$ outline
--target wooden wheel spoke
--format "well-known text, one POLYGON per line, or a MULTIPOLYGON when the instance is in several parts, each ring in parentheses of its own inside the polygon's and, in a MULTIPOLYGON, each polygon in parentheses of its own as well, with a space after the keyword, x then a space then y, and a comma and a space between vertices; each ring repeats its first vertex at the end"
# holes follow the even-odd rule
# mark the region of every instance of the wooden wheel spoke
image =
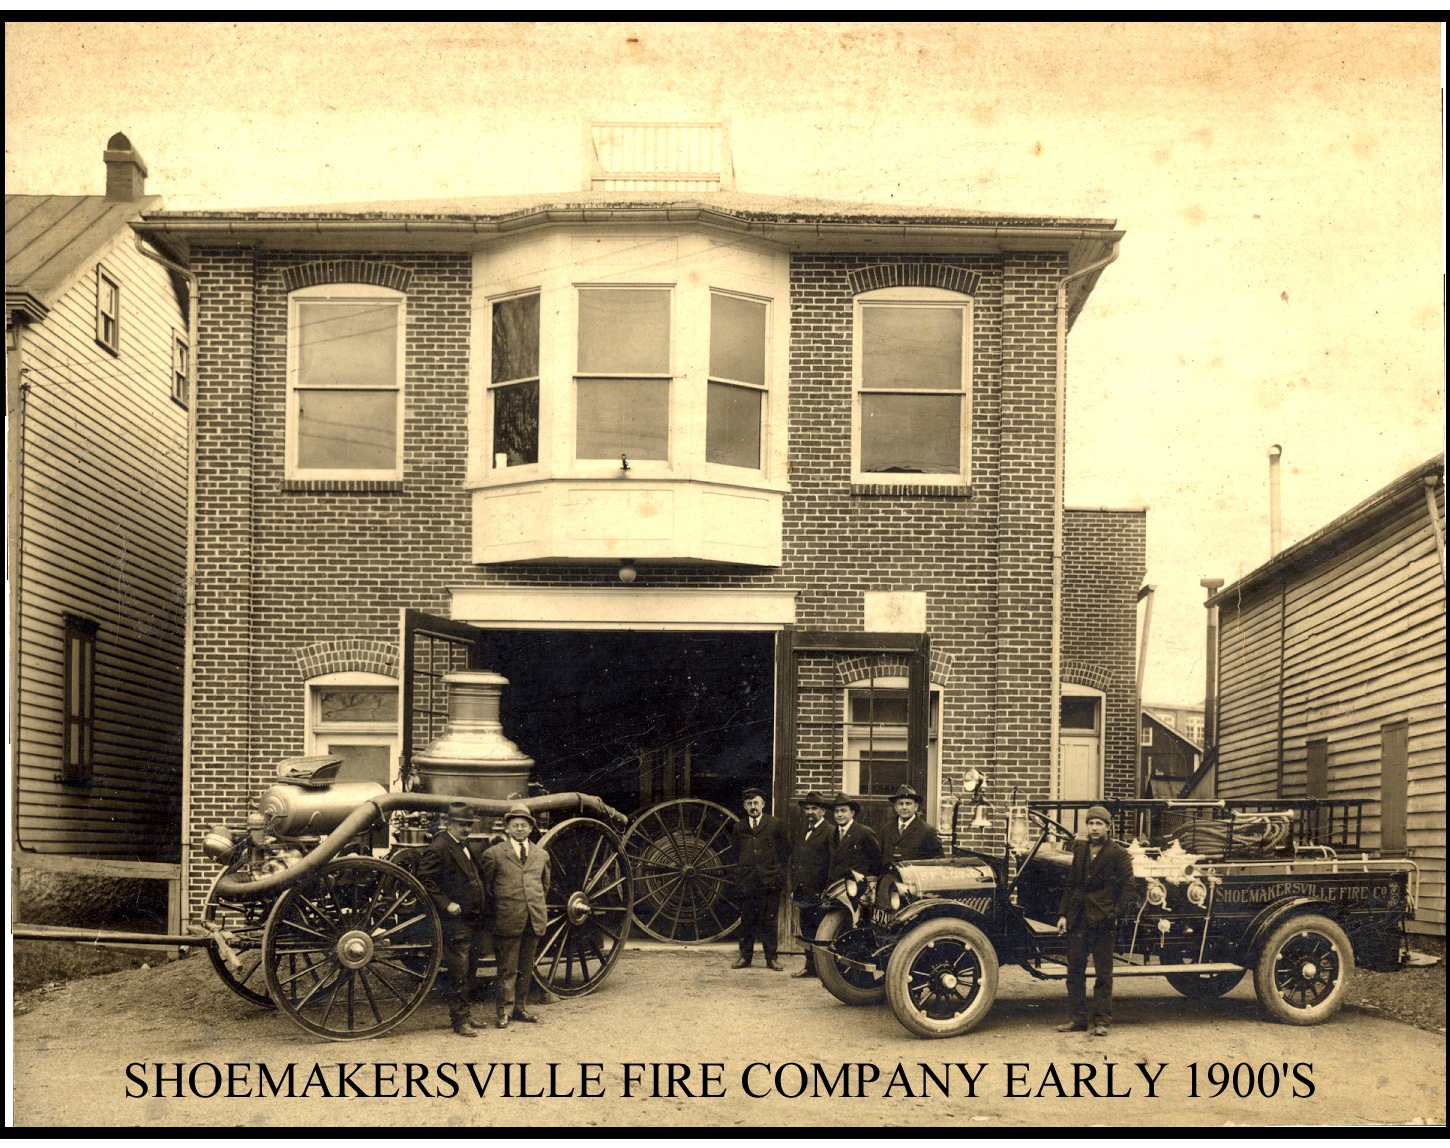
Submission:
POLYGON ((369 982, 369 977, 366 970, 361 970, 358 975, 357 980, 363 992, 365 998, 372 1012, 375 1024, 382 1024, 383 1016, 373 995, 369 982))
POLYGON ((427 912, 419 911, 409 918, 388 929, 373 934, 374 941, 383 940, 392 936, 400 931, 414 926, 427 919, 427 912))

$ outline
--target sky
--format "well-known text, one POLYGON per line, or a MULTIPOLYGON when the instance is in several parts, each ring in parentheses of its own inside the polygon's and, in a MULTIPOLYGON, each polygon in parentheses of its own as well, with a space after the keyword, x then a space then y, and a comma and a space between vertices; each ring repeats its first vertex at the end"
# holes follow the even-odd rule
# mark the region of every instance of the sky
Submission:
POLYGON ((149 164, 148 190, 180 210, 566 191, 583 187, 585 125, 591 120, 730 120, 737 191, 1114 219, 1127 235, 1072 332, 1068 355, 1068 505, 1148 508, 1148 582, 1156 587, 1143 697, 1167 704, 1203 700, 1204 576, 1234 580, 1269 559, 1268 447, 1281 444, 1284 545, 1313 532, 1444 447, 1442 40, 1438 24, 671 24, 649 23, 522 24, 6 24, 6 193, 100 194, 105 188, 100 154, 113 131, 124 131, 149 164))

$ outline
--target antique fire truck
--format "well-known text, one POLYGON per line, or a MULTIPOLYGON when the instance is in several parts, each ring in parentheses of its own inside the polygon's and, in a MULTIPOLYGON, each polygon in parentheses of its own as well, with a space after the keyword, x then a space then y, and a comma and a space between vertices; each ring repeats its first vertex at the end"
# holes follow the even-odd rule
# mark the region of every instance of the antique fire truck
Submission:
MULTIPOLYGON (((1117 924, 1114 976, 1162 976, 1178 992, 1192 998, 1222 997, 1252 971, 1257 997, 1266 1014, 1285 1023, 1310 1026, 1331 1018, 1345 998, 1355 965, 1379 971, 1396 969, 1406 951, 1402 922, 1413 916, 1419 873, 1410 860, 1373 858, 1359 850, 1360 802, 1311 800, 1189 802, 1128 800, 1101 802, 1115 814, 1115 836, 1130 843, 1137 888, 1137 907, 1117 924)), ((1076 822, 1090 802, 1012 808, 1001 856, 956 848, 958 806, 953 813, 949 857, 894 865, 876 880, 851 877, 826 891, 837 906, 823 919, 814 944, 821 981, 836 998, 852 1006, 887 1001, 900 1024, 922 1038, 964 1035, 983 1021, 996 997, 1000 964, 1016 964, 1038 979, 1065 978, 1066 941, 1054 924, 1069 870, 1076 822)))

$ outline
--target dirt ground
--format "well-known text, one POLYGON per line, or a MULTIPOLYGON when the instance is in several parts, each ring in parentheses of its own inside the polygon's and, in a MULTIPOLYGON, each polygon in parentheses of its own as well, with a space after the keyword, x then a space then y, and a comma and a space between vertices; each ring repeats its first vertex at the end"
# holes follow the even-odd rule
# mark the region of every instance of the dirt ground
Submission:
MULTIPOLYGON (((896 1023, 886 1006, 847 1009, 815 983, 762 969, 731 971, 729 949, 713 946, 698 950, 630 949, 596 994, 539 1008, 542 1023, 461 1039, 446 1028, 446 1008, 436 995, 396 1031, 374 1041, 338 1043, 317 1040, 280 1015, 245 1003, 220 984, 204 956, 77 981, 20 998, 13 1026, 13 1118, 17 1125, 561 1126, 781 1127, 838 1124, 845 1110, 853 1126, 1144 1126, 1444 1123, 1445 1032, 1415 1028, 1353 1005, 1327 1025, 1299 1029, 1261 1020, 1249 979, 1219 1002, 1188 1002, 1157 978, 1119 978, 1113 1032, 1107 1039, 1052 1031, 1062 1014, 1062 985, 1034 981, 1019 969, 1003 969, 997 1004, 978 1031, 949 1041, 917 1041, 896 1023)), ((1417 970, 1438 977, 1443 999, 1444 969, 1417 970)))

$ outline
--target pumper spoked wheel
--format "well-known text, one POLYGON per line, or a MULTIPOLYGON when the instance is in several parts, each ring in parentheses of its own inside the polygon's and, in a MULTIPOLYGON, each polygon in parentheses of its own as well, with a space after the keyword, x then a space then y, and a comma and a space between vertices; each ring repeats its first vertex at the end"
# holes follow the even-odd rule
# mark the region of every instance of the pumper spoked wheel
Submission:
POLYGON ((423 1002, 436 977, 441 958, 441 928, 434 904, 418 880, 396 865, 369 857, 347 857, 333 860, 321 872, 280 894, 264 934, 264 966, 271 999, 302 1028, 335 1041, 379 1036, 401 1023, 423 1002))
POLYGON ((220 875, 208 894, 203 913, 203 921, 210 931, 217 930, 231 952, 232 961, 214 942, 207 945, 208 958, 224 984, 243 999, 265 1008, 276 1007, 268 994, 263 962, 263 935, 267 919, 276 900, 271 897, 253 900, 219 897, 216 888, 220 875))
POLYGON ((619 837, 605 823, 586 817, 571 818, 550 829, 539 841, 550 857, 550 883, 546 892, 547 922, 534 964, 534 979, 541 987, 561 997, 579 997, 597 989, 622 954, 630 929, 634 890, 630 866, 619 837))
POLYGON ((654 939, 687 943, 701 943, 721 939, 739 927, 740 913, 730 897, 732 873, 728 856, 738 818, 725 807, 703 799, 689 798, 666 802, 649 808, 631 825, 624 838, 624 848, 635 876, 635 923, 654 939))

